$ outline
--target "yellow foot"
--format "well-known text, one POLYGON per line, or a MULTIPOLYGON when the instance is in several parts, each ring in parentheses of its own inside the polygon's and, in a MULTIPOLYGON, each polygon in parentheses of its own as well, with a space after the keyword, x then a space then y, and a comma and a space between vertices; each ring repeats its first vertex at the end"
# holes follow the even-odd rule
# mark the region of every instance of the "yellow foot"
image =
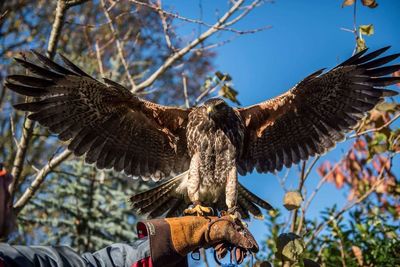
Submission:
POLYGON ((191 208, 185 209, 183 213, 185 214, 183 215, 197 215, 197 216, 212 215, 213 213, 213 209, 209 207, 202 206, 198 204, 191 208))

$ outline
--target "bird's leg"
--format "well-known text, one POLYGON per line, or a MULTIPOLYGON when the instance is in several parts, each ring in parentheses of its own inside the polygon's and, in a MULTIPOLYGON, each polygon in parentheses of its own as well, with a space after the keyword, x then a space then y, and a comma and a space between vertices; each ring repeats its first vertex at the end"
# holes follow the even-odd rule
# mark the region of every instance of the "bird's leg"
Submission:
POLYGON ((240 221, 241 217, 237 209, 236 205, 238 193, 238 180, 236 167, 232 167, 231 170, 229 170, 227 179, 226 184, 226 204, 228 209, 226 213, 230 215, 234 220, 239 219, 240 221))
POLYGON ((194 206, 184 210, 184 215, 197 215, 199 216, 210 215, 214 214, 212 208, 208 207, 202 206, 200 200, 200 185, 201 181, 199 173, 200 161, 200 154, 194 154, 191 160, 189 171, 189 176, 187 189, 188 191, 188 196, 193 205, 194 206))

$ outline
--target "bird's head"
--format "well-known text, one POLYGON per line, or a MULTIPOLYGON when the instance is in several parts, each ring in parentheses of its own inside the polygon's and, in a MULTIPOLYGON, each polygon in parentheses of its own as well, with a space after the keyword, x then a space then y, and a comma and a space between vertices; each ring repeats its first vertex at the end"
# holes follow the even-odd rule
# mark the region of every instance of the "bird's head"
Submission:
POLYGON ((205 111, 209 119, 217 120, 222 118, 229 112, 231 108, 223 99, 217 98, 212 98, 204 102, 205 111))

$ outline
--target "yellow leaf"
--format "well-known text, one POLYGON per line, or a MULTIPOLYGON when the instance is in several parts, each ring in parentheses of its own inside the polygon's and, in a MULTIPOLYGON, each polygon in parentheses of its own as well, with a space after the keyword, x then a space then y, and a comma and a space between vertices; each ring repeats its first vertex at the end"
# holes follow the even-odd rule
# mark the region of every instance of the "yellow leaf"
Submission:
POLYGON ((378 6, 378 2, 377 4, 376 0, 362 0, 362 4, 365 6, 369 7, 370 8, 376 8, 378 6))
POLYGON ((237 104, 240 105, 240 103, 237 98, 238 92, 235 90, 230 86, 226 84, 224 84, 221 88, 219 92, 218 92, 220 96, 221 96, 228 99, 237 104))
POLYGON ((300 207, 303 200, 302 196, 301 195, 298 191, 290 191, 285 194, 283 202, 284 205, 287 210, 292 210, 297 209, 300 207))
POLYGON ((359 28, 359 30, 361 34, 369 36, 374 34, 374 28, 373 24, 368 24, 370 25, 361 25, 359 28))
POLYGON ((342 7, 349 6, 353 5, 355 1, 356 0, 344 0, 342 4, 342 7))
MULTIPOLYGON (((395 72, 391 75, 394 77, 400 77, 400 70, 395 72)), ((395 84, 399 87, 400 87, 400 83, 395 84)))
POLYGON ((356 41, 357 47, 357 52, 359 52, 365 50, 367 48, 364 39, 358 37, 356 41))

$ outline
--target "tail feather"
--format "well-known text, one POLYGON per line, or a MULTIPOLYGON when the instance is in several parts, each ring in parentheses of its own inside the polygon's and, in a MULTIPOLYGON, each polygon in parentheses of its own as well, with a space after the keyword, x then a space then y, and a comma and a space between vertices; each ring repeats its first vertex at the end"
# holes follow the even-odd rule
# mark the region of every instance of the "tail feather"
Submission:
POLYGON ((255 218, 259 219, 263 219, 263 216, 261 211, 259 207, 252 202, 247 199, 242 195, 238 195, 238 199, 237 200, 239 204, 239 205, 252 214, 255 218))
MULTIPOLYGON (((156 218, 161 216, 168 211, 169 211, 174 207, 176 203, 180 203, 180 200, 176 198, 171 197, 162 202, 160 202, 160 205, 149 213, 147 217, 149 219, 151 219, 156 218)), ((166 217, 168 217, 167 215, 166 217)))
POLYGON ((132 207, 134 208, 138 208, 143 209, 155 203, 156 202, 158 203, 168 197, 170 197, 170 191, 174 189, 174 185, 175 184, 171 183, 169 184, 160 186, 159 190, 155 192, 149 192, 150 194, 145 198, 138 201, 136 199, 135 203, 132 199, 134 197, 131 197, 132 207))
POLYGON ((151 218, 162 216, 165 212, 169 212, 166 214, 174 213, 181 207, 185 208, 187 204, 183 198, 179 199, 175 197, 176 193, 176 190, 182 182, 187 176, 187 171, 181 174, 156 187, 146 191, 130 197, 130 201, 132 206, 138 214, 147 214, 147 218, 151 218))
POLYGON ((170 200, 172 200, 172 196, 170 191, 165 191, 157 197, 158 196, 154 196, 154 198, 155 200, 150 202, 146 200, 146 203, 141 204, 140 207, 135 207, 138 208, 138 213, 145 214, 159 208, 165 203, 166 203, 170 200))
POLYGON ((185 172, 181 174, 157 186, 151 189, 138 194, 134 195, 130 198, 131 203, 138 203, 146 199, 148 199, 160 193, 162 191, 166 191, 169 186, 179 184, 182 180, 184 178, 187 176, 187 172, 185 172))
POLYGON ((186 209, 187 207, 187 203, 185 201, 179 200, 178 200, 171 209, 167 212, 166 217, 176 217, 182 215, 185 208, 186 209))
POLYGON ((238 202, 237 205, 237 210, 240 214, 243 220, 244 218, 245 220, 250 219, 249 211, 244 209, 240 202, 238 202))
POLYGON ((238 187, 238 194, 243 196, 245 198, 263 208, 266 210, 273 210, 274 208, 267 202, 263 200, 251 192, 241 184, 239 182, 238 187))

